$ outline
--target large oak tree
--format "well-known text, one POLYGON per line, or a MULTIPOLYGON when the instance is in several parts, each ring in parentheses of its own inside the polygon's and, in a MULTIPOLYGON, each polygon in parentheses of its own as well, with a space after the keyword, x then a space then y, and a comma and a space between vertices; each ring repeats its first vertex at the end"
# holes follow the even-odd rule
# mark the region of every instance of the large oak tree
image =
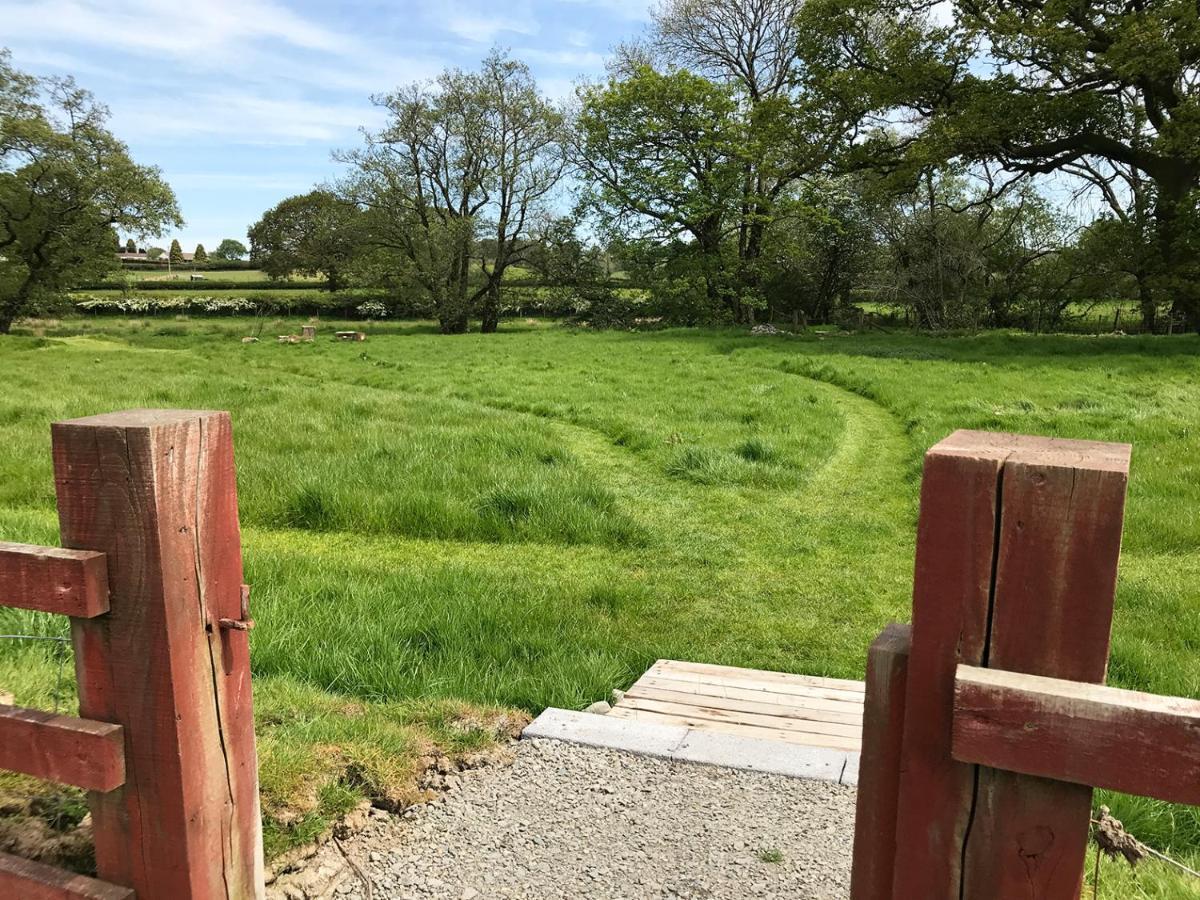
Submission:
POLYGON ((0 50, 0 334, 8 333, 15 319, 38 303, 114 267, 113 230, 142 235, 160 235, 166 228, 182 224, 175 197, 156 168, 138 165, 130 158, 127 147, 106 128, 108 111, 70 79, 36 79, 13 68, 8 52, 0 50))
POLYGON ((1111 204, 1128 208, 1148 201, 1152 251, 1142 262, 1156 297, 1149 307, 1170 302, 1195 325, 1200 325, 1197 195, 1200 184, 1200 10, 1194 0, 1106 0, 1097 3, 1084 0, 956 0, 949 17, 932 18, 926 0, 809 0, 801 14, 801 50, 807 87, 832 107, 883 127, 858 146, 857 160, 911 172, 947 160, 998 163, 1015 176, 1081 177, 1097 187, 1111 204), (1129 186, 1139 181, 1140 198, 1129 186))

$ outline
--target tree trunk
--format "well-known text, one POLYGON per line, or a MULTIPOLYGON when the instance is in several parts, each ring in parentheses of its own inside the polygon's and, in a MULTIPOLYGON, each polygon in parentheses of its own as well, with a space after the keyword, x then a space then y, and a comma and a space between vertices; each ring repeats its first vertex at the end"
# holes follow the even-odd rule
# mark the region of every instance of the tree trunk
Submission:
POLYGON ((1164 179, 1158 182, 1159 194, 1155 208, 1156 237, 1162 266, 1162 283, 1156 293, 1171 300, 1172 316, 1181 316, 1188 330, 1200 330, 1200 289, 1188 268, 1194 263, 1181 233, 1187 226, 1180 221, 1182 213, 1187 213, 1187 202, 1191 193, 1191 184, 1184 181, 1175 182, 1164 179))
POLYGON ((481 333, 495 333, 498 329, 498 324, 500 312, 500 291, 498 275, 489 285, 483 299, 480 312, 481 316, 481 333))
POLYGON ((1149 283, 1147 275, 1144 271, 1139 271, 1135 276, 1137 284, 1143 331, 1153 334, 1156 328, 1158 307, 1157 300, 1149 283))

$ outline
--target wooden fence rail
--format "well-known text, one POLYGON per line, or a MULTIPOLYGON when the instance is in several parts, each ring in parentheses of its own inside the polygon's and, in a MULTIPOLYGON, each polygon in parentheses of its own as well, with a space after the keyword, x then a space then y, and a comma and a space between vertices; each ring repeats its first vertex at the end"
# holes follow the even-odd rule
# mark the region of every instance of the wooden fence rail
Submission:
POLYGON ((230 417, 224 412, 136 410, 57 423, 51 427, 62 549, 0 543, 0 605, 70 615, 82 719, 0 705, 0 767, 89 789, 98 879, 85 878, 0 853, 0 895, 38 900, 156 898, 175 900, 242 900, 264 896, 262 847, 245 602, 230 417))
POLYGON ((870 649, 852 889, 853 900, 974 900, 1033 897, 1043 900, 1074 900, 1080 896, 1094 785, 1190 803, 1200 802, 1200 703, 1104 688, 1130 451, 1127 445, 958 431, 926 454, 918 529, 911 636, 892 625, 870 649))

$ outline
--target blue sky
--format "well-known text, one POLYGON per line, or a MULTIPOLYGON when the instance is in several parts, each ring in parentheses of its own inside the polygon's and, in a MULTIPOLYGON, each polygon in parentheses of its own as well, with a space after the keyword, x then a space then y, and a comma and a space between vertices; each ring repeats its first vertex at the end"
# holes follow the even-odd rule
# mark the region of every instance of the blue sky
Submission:
POLYGON ((71 74, 112 109, 112 130, 129 144, 137 162, 158 165, 178 195, 187 224, 177 236, 189 252, 198 241, 211 250, 225 236, 245 240, 245 231, 269 206, 336 173, 330 150, 359 144, 358 127, 379 125, 380 117, 368 98, 407 82, 431 77, 447 66, 474 67, 493 45, 508 48, 531 66, 546 94, 566 97, 577 77, 599 75, 610 48, 642 31, 650 0, 444 0, 413 2, 283 2, 279 0, 209 0, 191 5, 153 0, 0 0, 0 45, 11 48, 16 66, 37 75, 71 74))

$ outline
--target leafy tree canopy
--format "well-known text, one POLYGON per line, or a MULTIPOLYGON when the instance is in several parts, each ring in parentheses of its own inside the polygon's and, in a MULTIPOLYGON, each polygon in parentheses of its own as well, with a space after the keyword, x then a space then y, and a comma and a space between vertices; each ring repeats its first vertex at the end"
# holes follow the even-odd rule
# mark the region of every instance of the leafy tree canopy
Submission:
POLYGON ((8 333, 14 320, 40 302, 102 273, 114 265, 112 229, 147 235, 160 235, 165 228, 182 224, 175 196, 156 168, 136 165, 125 146, 106 127, 108 111, 71 79, 38 79, 12 68, 9 52, 0 50, 0 333, 8 333))

